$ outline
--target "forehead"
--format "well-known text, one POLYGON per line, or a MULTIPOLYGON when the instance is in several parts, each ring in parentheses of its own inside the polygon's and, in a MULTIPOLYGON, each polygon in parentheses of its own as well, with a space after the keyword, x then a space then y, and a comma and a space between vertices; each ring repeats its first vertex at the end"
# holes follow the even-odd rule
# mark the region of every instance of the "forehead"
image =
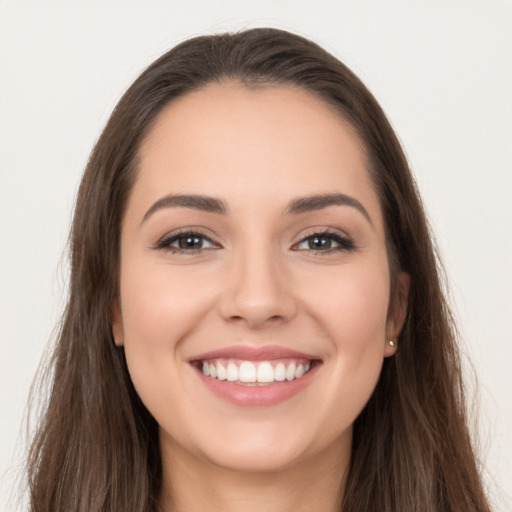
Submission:
POLYGON ((354 130, 331 105, 303 89, 285 86, 269 86, 249 88, 234 81, 222 84, 212 84, 200 90, 189 93, 171 102, 159 115, 141 146, 139 157, 140 166, 136 186, 147 195, 155 197, 168 193, 191 192, 222 197, 238 192, 270 202, 284 200, 284 196, 300 196, 322 193, 341 192, 378 202, 366 165, 364 150, 354 130))

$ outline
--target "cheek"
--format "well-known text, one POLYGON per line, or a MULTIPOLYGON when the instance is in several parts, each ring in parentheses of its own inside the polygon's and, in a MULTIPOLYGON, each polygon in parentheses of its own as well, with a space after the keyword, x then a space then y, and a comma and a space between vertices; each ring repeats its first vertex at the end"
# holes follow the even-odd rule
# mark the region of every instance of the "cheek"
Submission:
POLYGON ((389 278, 387 268, 382 265, 354 266, 339 269, 335 272, 327 273, 323 276, 317 275, 314 281, 315 285, 307 294, 306 306, 310 313, 325 330, 325 334, 339 350, 361 352, 378 344, 382 347, 384 341, 389 301, 389 278))
POLYGON ((372 394, 379 377, 383 361, 389 297, 389 280, 386 268, 367 266, 363 268, 352 267, 340 270, 335 277, 331 275, 331 279, 317 279, 314 293, 311 293, 307 305, 310 317, 314 318, 326 351, 326 369, 333 386, 325 390, 326 396, 325 404, 338 404, 330 423, 334 431, 341 425, 347 426, 354 421, 372 394))
POLYGON ((169 403, 158 403, 164 400, 163 390, 167 388, 166 393, 172 393, 178 386, 182 371, 183 349, 187 336, 193 333, 214 302, 212 291, 204 287, 205 276, 187 269, 177 270, 163 264, 145 265, 143 261, 134 259, 125 262, 125 266, 121 270, 121 301, 124 335, 124 347, 129 371, 134 385, 140 397, 150 411, 167 410, 169 403))
POLYGON ((168 351, 178 347, 182 334, 189 332, 194 323, 205 313, 213 299, 213 291, 205 288, 205 276, 191 269, 175 269, 164 264, 147 265, 127 262, 125 276, 121 283, 121 300, 126 340, 125 344, 141 344, 148 348, 159 347, 168 351))

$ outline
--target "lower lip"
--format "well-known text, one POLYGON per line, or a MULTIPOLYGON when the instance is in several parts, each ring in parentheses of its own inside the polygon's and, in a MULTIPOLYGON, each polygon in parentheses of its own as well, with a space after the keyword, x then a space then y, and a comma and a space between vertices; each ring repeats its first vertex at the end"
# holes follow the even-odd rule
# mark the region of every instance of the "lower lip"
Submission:
POLYGON ((222 399, 235 405, 245 407, 265 407, 279 404, 296 395, 306 388, 311 382, 318 367, 316 364, 310 371, 300 378, 290 381, 278 382, 271 384, 261 386, 255 385, 242 385, 227 381, 205 376, 199 369, 196 369, 199 376, 210 391, 222 399))

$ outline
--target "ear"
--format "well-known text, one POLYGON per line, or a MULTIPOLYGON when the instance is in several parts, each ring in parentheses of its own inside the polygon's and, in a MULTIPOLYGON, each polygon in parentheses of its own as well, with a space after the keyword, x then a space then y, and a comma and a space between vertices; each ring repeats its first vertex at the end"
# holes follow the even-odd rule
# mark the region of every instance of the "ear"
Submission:
POLYGON ((111 310, 111 325, 114 341, 117 346, 124 346, 124 331, 121 310, 119 304, 119 300, 115 299, 112 305, 111 310))
POLYGON ((405 322, 407 314, 410 283, 410 275, 404 272, 400 272, 396 278, 395 289, 390 306, 386 328, 386 335, 384 353, 384 357, 388 357, 394 355, 397 349, 397 340, 401 332, 405 322), (395 342, 391 345, 389 341, 395 342))

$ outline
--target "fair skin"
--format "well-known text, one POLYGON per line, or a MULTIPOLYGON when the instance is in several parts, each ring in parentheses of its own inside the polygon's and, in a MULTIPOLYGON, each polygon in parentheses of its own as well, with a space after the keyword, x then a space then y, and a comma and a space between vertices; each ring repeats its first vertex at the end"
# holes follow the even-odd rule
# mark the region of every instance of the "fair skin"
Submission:
MULTIPOLYGON (((390 307, 390 277, 382 215, 378 198, 366 169, 363 152, 352 130, 326 103, 301 90, 277 85, 250 89, 232 82, 205 88, 179 98, 162 111, 140 149, 139 172, 124 215, 121 238, 120 300, 114 305, 113 331, 116 344, 124 346, 130 374, 139 396, 159 424, 163 471, 162 509, 176 511, 336 511, 348 467, 354 421, 374 390, 384 358, 393 355, 395 348, 387 342, 400 332, 405 310, 390 307), (204 361, 217 367, 247 363, 257 368, 264 362, 275 370, 275 381, 263 383, 232 382, 203 374, 204 361), (307 374, 276 381, 279 363, 288 368, 309 365, 307 374)), ((407 276, 398 275, 400 285, 406 289, 407 276)))

